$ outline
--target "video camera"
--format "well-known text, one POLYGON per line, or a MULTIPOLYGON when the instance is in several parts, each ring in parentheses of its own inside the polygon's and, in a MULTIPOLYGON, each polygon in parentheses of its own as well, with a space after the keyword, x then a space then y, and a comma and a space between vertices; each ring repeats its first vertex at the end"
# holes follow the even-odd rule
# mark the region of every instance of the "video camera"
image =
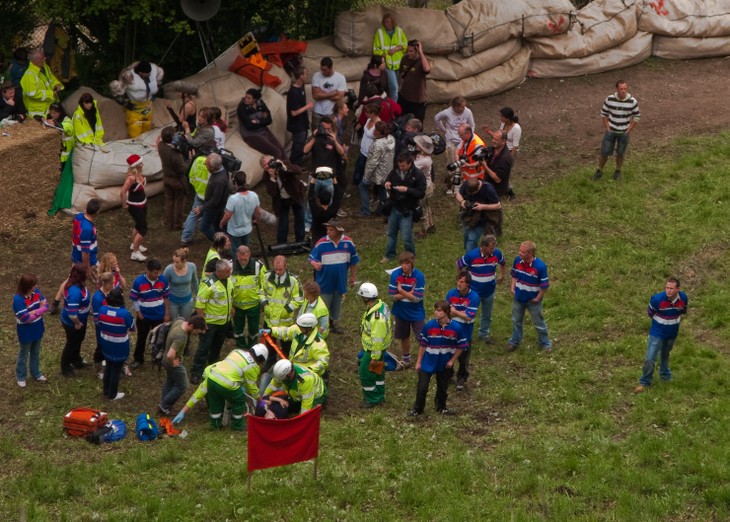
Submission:
POLYGON ((485 161, 494 154, 494 148, 490 146, 486 147, 478 147, 477 149, 471 157, 473 162, 485 161))
POLYGON ((329 135, 327 130, 322 123, 320 123, 314 133, 314 136, 323 137, 328 137, 329 135))
POLYGON ((176 126, 176 131, 173 136, 171 144, 174 150, 180 152, 183 156, 187 158, 191 148, 185 136, 184 128, 178 116, 172 108, 168 106, 167 109, 173 120, 176 126))
POLYGON ((221 156, 223 168, 229 173, 233 173, 241 170, 242 163, 233 153, 226 149, 220 149, 216 152, 221 156))

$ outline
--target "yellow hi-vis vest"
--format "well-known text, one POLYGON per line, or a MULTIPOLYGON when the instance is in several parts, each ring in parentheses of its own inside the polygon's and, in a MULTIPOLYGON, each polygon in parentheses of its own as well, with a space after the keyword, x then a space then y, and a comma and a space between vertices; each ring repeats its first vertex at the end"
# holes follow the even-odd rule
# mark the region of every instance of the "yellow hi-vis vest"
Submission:
POLYGON ((46 119, 49 107, 56 98, 56 94, 53 90, 55 86, 63 86, 53 74, 50 68, 45 62, 41 69, 30 61, 28 67, 21 80, 20 84, 23 91, 22 94, 23 102, 30 117, 40 116, 46 119))
POLYGON ((267 273, 266 267, 259 260, 251 260, 248 267, 240 267, 238 261, 234 259, 234 267, 233 271, 234 287, 233 302, 235 307, 243 310, 247 310, 259 306, 263 292, 262 290, 264 281, 267 273))
POLYGON ((62 148, 60 156, 60 162, 65 163, 68 159, 75 145, 73 125, 71 118, 65 117, 60 124, 63 130, 62 137, 62 148))
POLYGON ((72 118, 74 139, 77 143, 103 145, 104 130, 96 100, 93 101, 96 117, 96 124, 94 132, 84 114, 83 108, 79 106, 74 113, 72 118))
POLYGON ((280 381, 274 377, 266 389, 264 395, 270 395, 278 391, 285 391, 292 400, 301 402, 301 413, 308 411, 314 406, 315 399, 321 401, 326 395, 326 387, 322 378, 315 373, 298 364, 293 364, 293 368, 295 372, 295 377, 290 381, 280 381))
POLYGON ((261 370, 251 353, 235 348, 225 359, 209 366, 204 370, 203 381, 186 404, 190 408, 207 395, 208 380, 212 380, 225 389, 233 390, 238 389, 241 385, 245 385, 247 394, 257 400, 260 396, 257 382, 261 370))
POLYGON ((375 33, 373 44, 373 54, 384 56, 387 68, 396 71, 399 69, 401 60, 403 56, 408 41, 404 31, 396 25, 392 38, 388 33, 386 29, 381 25, 375 33), (403 46, 403 50, 395 52, 391 56, 389 53, 390 49, 399 46, 403 46))
POLYGON ((320 295, 315 302, 314 307, 311 307, 310 303, 305 300, 300 309, 298 315, 301 315, 305 313, 313 313, 317 319, 319 332, 323 339, 327 339, 330 329, 329 310, 320 295))
POLYGON ((231 277, 228 277, 225 282, 221 281, 215 274, 211 275, 203 279, 200 285, 196 299, 195 308, 202 309, 205 313, 205 320, 207 324, 218 325, 226 324, 230 320, 231 315, 233 288, 233 282, 231 277))
POLYGON ((292 325, 294 321, 294 312, 300 308, 303 301, 304 300, 299 279, 291 273, 287 272, 283 282, 279 283, 278 277, 272 270, 265 278, 263 288, 262 302, 265 304, 264 313, 264 321, 269 327, 286 326, 292 325))
POLYGON ((287 341, 291 340, 292 342, 289 359, 293 362, 307 368, 322 377, 328 366, 330 354, 327 344, 321 337, 316 328, 312 330, 308 336, 305 336, 298 325, 293 325, 288 327, 278 327, 272 329, 272 335, 277 338, 287 341))
POLYGON ((381 358, 382 352, 388 349, 392 340, 391 315, 389 307, 382 300, 378 299, 378 301, 368 310, 363 315, 360 329, 362 346, 365 351, 371 352, 371 358, 377 360, 381 358))
POLYGON ((205 193, 210 173, 209 172, 205 164, 206 156, 198 156, 192 163, 189 172, 189 180, 194 189, 196 194, 201 200, 205 200, 205 193))

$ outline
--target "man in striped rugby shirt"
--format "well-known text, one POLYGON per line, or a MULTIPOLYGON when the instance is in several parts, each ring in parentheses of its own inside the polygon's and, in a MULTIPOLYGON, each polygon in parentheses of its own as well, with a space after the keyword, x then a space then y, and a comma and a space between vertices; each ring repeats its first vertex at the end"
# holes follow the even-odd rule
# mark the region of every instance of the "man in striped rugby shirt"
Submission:
POLYGON ((603 169, 609 156, 616 152, 616 164, 614 174, 614 180, 621 180, 621 170, 625 153, 629 143, 629 135, 640 119, 640 113, 637 100, 628 92, 628 84, 620 79, 616 84, 617 92, 607 97, 602 107, 601 112, 605 132, 601 146, 598 168, 593 177, 594 181, 600 179, 603 174, 603 169))

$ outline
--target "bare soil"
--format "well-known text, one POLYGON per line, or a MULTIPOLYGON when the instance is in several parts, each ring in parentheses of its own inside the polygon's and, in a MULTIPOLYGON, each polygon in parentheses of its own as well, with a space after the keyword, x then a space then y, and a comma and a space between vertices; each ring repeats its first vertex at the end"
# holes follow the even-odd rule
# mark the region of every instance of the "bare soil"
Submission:
MULTIPOLYGON (((730 58, 676 62, 654 59, 624 70, 562 80, 530 79, 511 91, 495 96, 470 102, 478 127, 487 124, 493 128, 499 123, 498 110, 504 106, 511 106, 519 116, 524 131, 515 183, 518 194, 520 179, 538 178, 546 180, 560 176, 564 170, 582 164, 589 176, 595 167, 602 131, 600 108, 605 97, 613 92, 615 80, 624 79, 629 83, 631 93, 638 99, 642 115, 640 124, 632 136, 632 143, 624 170, 631 172, 631 151, 671 147, 677 136, 710 134, 730 128, 730 58)), ((3 254, 0 266, 0 381, 5 399, 0 405, 0 425, 22 406, 24 394, 14 383, 14 366, 17 350, 11 300, 19 274, 25 271, 39 273, 41 290, 50 300, 68 272, 71 218, 61 213, 54 217, 46 216, 58 179, 59 138, 55 133, 30 122, 5 129, 10 136, 0 137, 0 164, 2 168, 3 188, 0 192, 0 248, 3 254)), ((101 214, 97 221, 101 252, 112 250, 117 253, 129 285, 144 266, 129 260, 129 249, 131 220, 125 211, 118 209, 101 214)), ((359 398, 351 353, 358 343, 353 318, 346 321, 352 333, 335 337, 338 347, 332 361, 335 389, 353 388, 345 394, 333 393, 330 414, 348 409, 359 398)), ((150 231, 145 245, 166 265, 179 244, 179 234, 162 228, 162 197, 151 199, 149 206, 150 231)), ((46 321, 47 334, 44 343, 44 370, 52 381, 60 381, 58 362, 64 336, 57 320, 49 317, 46 321)), ((118 407, 131 414, 141 411, 154 411, 159 391, 157 383, 145 390, 136 376, 122 383, 122 389, 129 387, 135 392, 118 407)), ((350 217, 343 219, 349 232, 359 244, 367 244, 383 234, 382 227, 350 217)), ((437 223, 442 232, 455 223, 450 203, 442 191, 436 191, 442 199, 437 209, 437 223)), ((200 242, 192 247, 191 259, 201 264, 208 246, 200 242)), ((345 207, 351 217, 357 213, 357 197, 345 200, 345 207)), ((303 257, 291 260, 295 273, 306 274, 303 257)), ((89 332, 83 350, 89 360, 93 349, 93 333, 89 332)), ((444 106, 430 106, 426 128, 432 127, 431 117, 444 106)), ((273 241, 273 230, 265 230, 265 242, 273 241)), ((90 369, 78 379, 95 379, 90 369)), ((265 206, 268 202, 263 190, 258 190, 265 206)), ((521 205, 523 200, 519 198, 510 204, 521 205)), ((444 173, 441 156, 438 171, 444 173)))

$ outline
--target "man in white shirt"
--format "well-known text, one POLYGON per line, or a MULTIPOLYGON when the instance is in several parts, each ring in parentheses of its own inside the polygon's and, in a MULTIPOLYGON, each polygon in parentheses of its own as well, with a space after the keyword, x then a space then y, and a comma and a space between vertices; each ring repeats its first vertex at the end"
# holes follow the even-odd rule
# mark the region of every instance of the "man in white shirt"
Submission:
POLYGON ((328 57, 323 57, 320 63, 320 71, 316 72, 312 77, 311 85, 312 89, 312 95, 315 101, 314 103, 312 121, 312 129, 316 130, 322 116, 332 116, 335 102, 343 97, 347 89, 346 78, 341 74, 334 71, 332 58, 328 57))

